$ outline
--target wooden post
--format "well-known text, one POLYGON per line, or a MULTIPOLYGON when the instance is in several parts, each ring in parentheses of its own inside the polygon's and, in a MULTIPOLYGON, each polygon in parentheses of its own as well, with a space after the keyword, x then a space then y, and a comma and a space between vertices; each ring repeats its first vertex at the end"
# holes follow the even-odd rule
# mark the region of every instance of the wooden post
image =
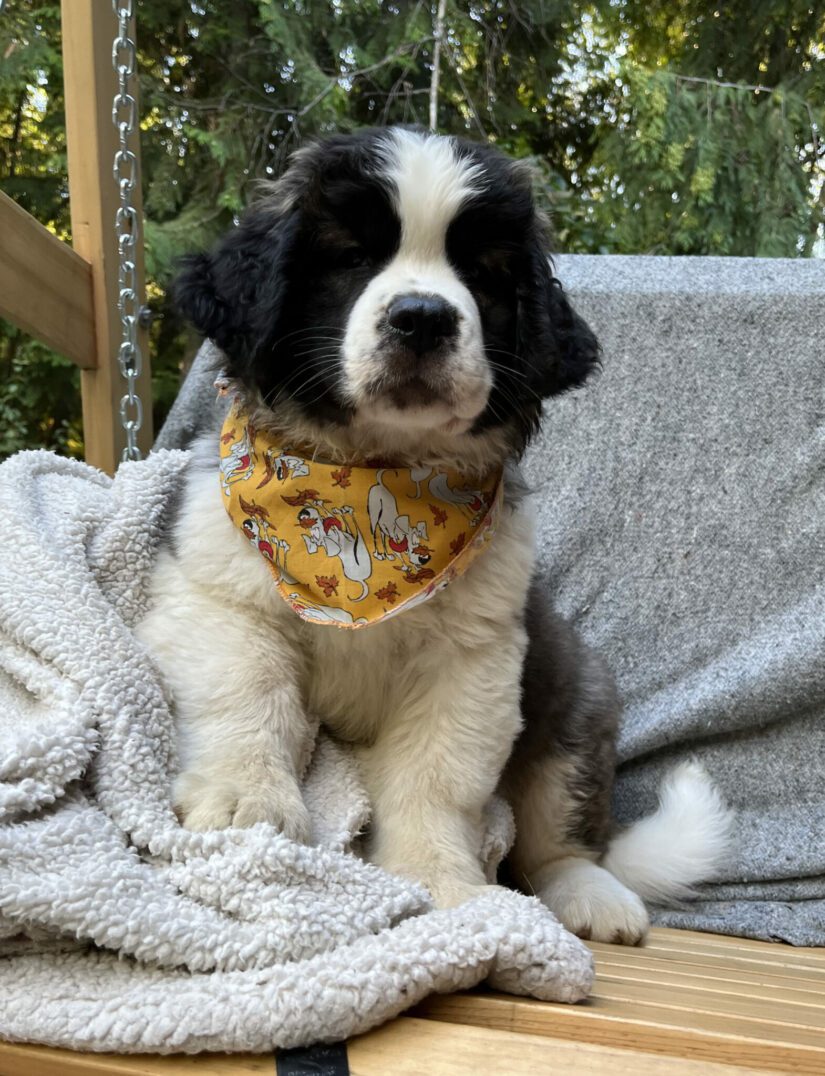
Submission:
MULTIPOLYGON (((120 462, 125 440, 118 410, 126 385, 117 362, 121 328, 117 309, 118 287, 118 254, 114 220, 120 199, 112 172, 118 136, 112 121, 112 105, 118 82, 112 66, 112 45, 118 23, 109 0, 62 0, 62 29, 68 165, 73 247, 92 267, 97 366, 81 372, 86 461, 112 474, 120 462)), ((141 450, 148 453, 152 440, 151 378, 146 333, 141 331, 142 372, 137 389, 143 403, 143 423, 138 439, 141 450)), ((143 295, 142 237, 138 240, 136 258, 138 295, 143 295)), ((131 198, 142 223, 142 200, 138 185, 131 198)), ((133 78, 131 92, 138 99, 137 74, 133 78)), ((131 148, 139 152, 137 130, 131 148)))

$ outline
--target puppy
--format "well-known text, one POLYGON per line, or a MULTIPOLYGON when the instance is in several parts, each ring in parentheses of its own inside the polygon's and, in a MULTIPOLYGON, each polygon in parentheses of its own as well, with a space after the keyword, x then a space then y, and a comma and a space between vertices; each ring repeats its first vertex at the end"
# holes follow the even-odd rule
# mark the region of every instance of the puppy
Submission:
MULTIPOLYGON (((486 887, 480 852, 483 807, 498 787, 513 806, 518 836, 507 867, 512 884, 539 895, 571 930, 594 939, 638 942, 648 926, 644 904, 623 880, 658 901, 680 895, 710 869, 723 844, 726 815, 700 769, 685 767, 671 781, 659 814, 609 845, 617 706, 613 685, 601 662, 549 610, 533 579, 531 511, 514 466, 538 426, 543 400, 582 384, 598 364, 599 346, 552 274, 543 224, 533 205, 530 172, 490 147, 399 127, 327 139, 296 152, 289 167, 211 253, 190 257, 175 289, 180 310, 225 353, 228 384, 250 427, 220 465, 218 432, 195 446, 179 517, 154 574, 154 605, 139 630, 173 693, 183 768, 173 794, 182 823, 195 831, 268 822, 299 842, 310 833, 298 781, 311 749, 316 714, 331 734, 354 745, 373 810, 367 853, 372 862, 425 884, 440 907, 461 903, 486 887), (429 563, 434 525, 425 544, 410 532, 416 523, 382 486, 373 494, 362 546, 388 565, 398 545, 400 584, 420 590, 399 613, 363 627, 357 607, 312 610, 285 569, 276 575, 257 541, 262 509, 253 503, 254 528, 234 526, 222 502, 232 477, 255 461, 248 431, 268 437, 274 451, 330 465, 403 469, 423 511, 435 499, 476 527, 489 507, 482 483, 504 468, 502 503, 480 553, 447 587, 425 585, 436 572, 404 561, 402 545, 429 563)), ((298 501, 315 514, 320 545, 361 534, 355 520, 325 513, 324 498, 303 491, 298 501)), ((371 590, 377 561, 361 558, 359 586, 371 590)), ((331 594, 338 580, 329 573, 318 580, 331 594)))

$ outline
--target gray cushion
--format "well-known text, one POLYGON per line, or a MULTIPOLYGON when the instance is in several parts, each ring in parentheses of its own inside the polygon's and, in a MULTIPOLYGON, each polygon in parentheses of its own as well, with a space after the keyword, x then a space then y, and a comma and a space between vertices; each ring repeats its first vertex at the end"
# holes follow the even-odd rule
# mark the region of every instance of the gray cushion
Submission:
POLYGON ((527 469, 537 494, 541 559, 559 609, 607 657, 617 675, 624 706, 616 810, 624 821, 651 809, 663 770, 691 754, 703 761, 739 814, 735 848, 718 884, 704 888, 704 899, 658 917, 665 924, 825 945, 825 394, 824 389, 825 265, 812 261, 631 257, 559 257, 557 272, 605 346, 604 373, 594 384, 549 405, 543 434, 530 451, 527 469))

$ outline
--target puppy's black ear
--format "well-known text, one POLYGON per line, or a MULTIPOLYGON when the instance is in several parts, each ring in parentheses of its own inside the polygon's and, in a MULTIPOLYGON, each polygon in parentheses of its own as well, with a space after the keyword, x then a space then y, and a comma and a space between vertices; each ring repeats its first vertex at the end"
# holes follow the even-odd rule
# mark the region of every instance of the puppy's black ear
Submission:
POLYGON ((584 320, 574 311, 553 271, 543 244, 537 239, 532 246, 527 274, 519 293, 518 351, 525 361, 532 389, 542 397, 547 397, 581 385, 600 362, 600 348, 597 339, 584 320))
POLYGON ((243 374, 257 355, 277 338, 289 284, 289 266, 299 227, 298 210, 283 212, 264 206, 248 211, 239 225, 224 237, 210 253, 193 255, 183 259, 181 271, 173 286, 173 296, 178 309, 202 334, 210 339, 228 356, 233 373, 243 374))

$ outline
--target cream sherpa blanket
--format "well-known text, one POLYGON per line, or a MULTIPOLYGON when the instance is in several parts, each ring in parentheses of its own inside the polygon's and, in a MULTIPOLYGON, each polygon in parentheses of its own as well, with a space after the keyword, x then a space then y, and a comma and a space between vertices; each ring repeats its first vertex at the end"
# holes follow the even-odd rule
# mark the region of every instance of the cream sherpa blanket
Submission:
MULTIPOLYGON (((588 993, 592 977, 591 955, 537 900, 498 890, 449 912, 432 911, 425 891, 362 862, 347 849, 368 818, 368 807, 350 756, 322 736, 304 785, 315 828, 313 848, 291 843, 266 825, 201 835, 182 830, 170 809, 169 788, 174 764, 170 711, 156 672, 131 631, 145 608, 148 575, 170 502, 188 460, 185 452, 166 452, 121 467, 114 481, 82 464, 36 452, 19 454, 0 468, 0 1037, 90 1050, 125 1051, 265 1050, 342 1039, 385 1021, 430 993, 463 989, 487 978, 499 989, 549 1000, 576 1001, 588 993)), ((491 804, 486 855, 492 871, 512 837, 507 808, 491 804)))

